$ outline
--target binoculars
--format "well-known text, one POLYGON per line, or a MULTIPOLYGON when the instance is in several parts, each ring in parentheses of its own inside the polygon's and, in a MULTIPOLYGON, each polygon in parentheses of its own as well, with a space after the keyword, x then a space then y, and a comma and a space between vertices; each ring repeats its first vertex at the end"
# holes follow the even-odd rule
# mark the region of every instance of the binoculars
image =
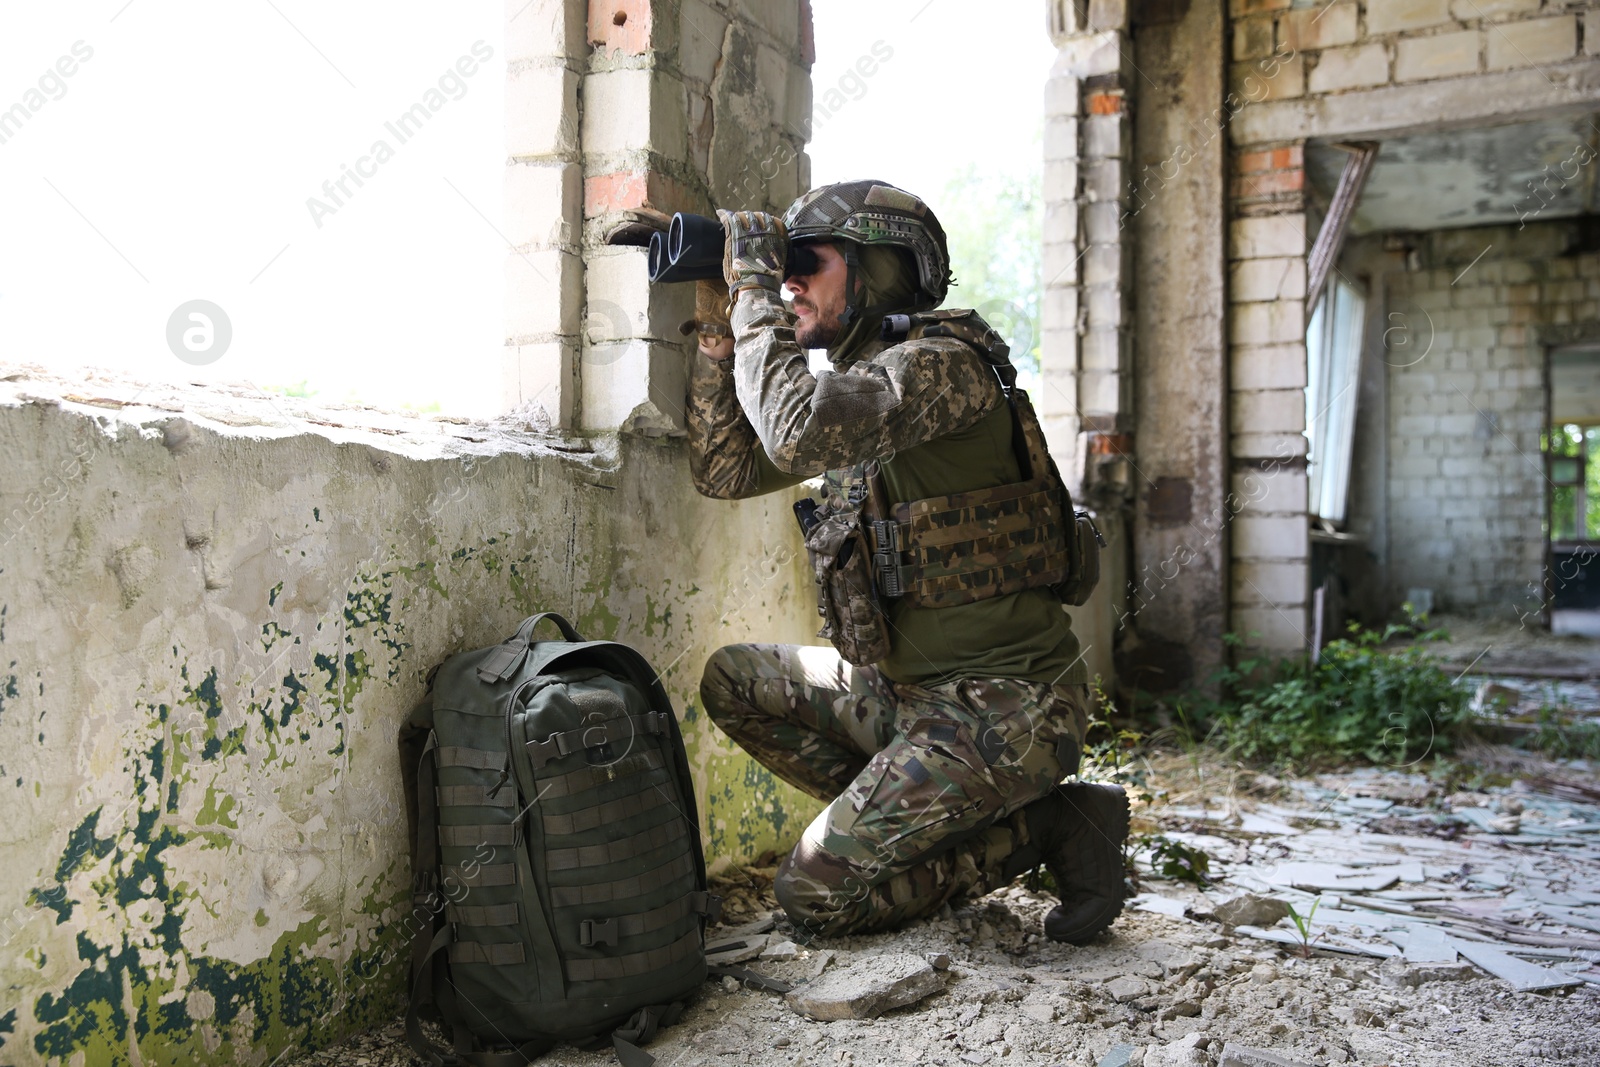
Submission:
MULTIPOLYGON (((651 283, 672 283, 722 278, 726 231, 718 218, 688 213, 675 213, 665 234, 658 231, 652 234, 648 250, 648 276, 651 283)), ((813 274, 819 265, 816 253, 809 247, 790 244, 785 259, 784 276, 813 274)))

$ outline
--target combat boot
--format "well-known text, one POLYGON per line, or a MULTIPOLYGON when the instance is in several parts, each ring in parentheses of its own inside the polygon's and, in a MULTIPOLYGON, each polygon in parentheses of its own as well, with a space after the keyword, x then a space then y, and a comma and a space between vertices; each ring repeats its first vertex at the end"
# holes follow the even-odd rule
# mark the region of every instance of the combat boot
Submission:
POLYGON ((1112 924, 1121 912, 1125 895, 1123 848, 1128 832, 1129 807, 1126 795, 1119 786, 1094 783, 1065 784, 1024 809, 1030 841, 1024 850, 1036 862, 1042 861, 1052 875, 1062 902, 1045 916, 1044 931, 1053 940, 1083 945, 1112 924))

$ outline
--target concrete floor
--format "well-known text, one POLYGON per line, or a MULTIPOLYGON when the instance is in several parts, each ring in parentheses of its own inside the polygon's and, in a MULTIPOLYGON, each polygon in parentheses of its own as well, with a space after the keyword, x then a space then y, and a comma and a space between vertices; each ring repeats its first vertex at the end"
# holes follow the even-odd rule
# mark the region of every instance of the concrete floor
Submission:
MULTIPOLYGON (((681 1020, 649 1046, 660 1067, 722 1063, 759 1067, 854 1064, 1094 1067, 1125 1045, 1129 1067, 1217 1067, 1227 1043, 1271 1051, 1288 1063, 1482 1067, 1516 1064, 1592 1064, 1600 1041, 1600 978, 1587 954, 1600 960, 1600 936, 1526 915, 1527 929, 1578 948, 1561 966, 1593 976, 1552 992, 1523 992, 1471 966, 1418 964, 1351 951, 1359 939, 1369 953, 1395 950, 1380 935, 1347 925, 1352 894, 1315 919, 1319 947, 1309 954, 1218 921, 1211 907, 1249 886, 1260 886, 1302 853, 1343 862, 1416 862, 1426 882, 1439 884, 1473 923, 1520 908, 1518 894, 1562 892, 1600 899, 1600 841, 1534 841, 1543 816, 1524 815, 1517 833, 1448 830, 1457 812, 1538 808, 1544 793, 1567 798, 1597 819, 1584 797, 1600 798, 1600 775, 1579 763, 1551 763, 1503 748, 1458 755, 1477 775, 1471 783, 1370 768, 1301 782, 1284 782, 1203 756, 1141 761, 1152 802, 1137 808, 1134 834, 1159 833, 1202 846, 1212 855, 1216 883, 1204 890, 1158 877, 1141 862, 1141 896, 1108 933, 1086 948, 1054 944, 1039 937, 1041 917, 1054 899, 1018 884, 893 933, 812 943, 794 960, 755 960, 749 965, 791 982, 854 968, 884 953, 946 953, 952 960, 942 992, 876 1019, 815 1022, 791 1010, 779 995, 711 982, 681 1020), (1454 850, 1475 860, 1452 869, 1454 850), (1510 873, 1493 889, 1500 867, 1510 873)), ((292 1062, 300 1067, 397 1067, 414 1063, 397 1024, 292 1062)), ((773 913, 768 868, 745 870, 740 881, 724 883, 733 924, 773 913)), ((594 1067, 615 1063, 612 1055, 562 1047, 539 1062, 594 1067)), ((1286 887, 1276 893, 1304 903, 1308 894, 1286 887)), ((774 938, 793 937, 780 914, 774 938)), ((1287 919, 1263 934, 1288 935, 1287 919)))

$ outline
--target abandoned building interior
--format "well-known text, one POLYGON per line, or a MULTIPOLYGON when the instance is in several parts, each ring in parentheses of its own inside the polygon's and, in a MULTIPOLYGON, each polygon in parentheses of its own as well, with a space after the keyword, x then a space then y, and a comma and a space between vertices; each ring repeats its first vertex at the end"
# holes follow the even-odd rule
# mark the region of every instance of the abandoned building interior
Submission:
MULTIPOLYGON (((938 85, 916 117, 881 115, 907 154, 1032 153, 1038 268, 1030 386, 1056 465, 1106 541, 1095 595, 1069 612, 1111 733, 1167 729, 1244 678, 1239 663, 1309 662, 1397 621, 1449 630, 1429 659, 1494 723, 1437 774, 1432 732, 1358 766, 1243 759, 1216 748, 1095 749, 1091 767, 1125 784, 1135 803, 1134 897, 1110 933, 1082 948, 1040 939, 1049 892, 1030 880, 894 933, 805 942, 773 903, 770 876, 819 806, 754 763, 707 718, 696 686, 710 653, 736 640, 818 644, 813 582, 790 510, 805 487, 729 503, 695 494, 685 441, 694 287, 649 284, 646 245, 675 212, 781 211, 812 186, 869 175, 815 172, 843 74, 909 67, 910 35, 937 24, 952 64, 1005 65, 1006 54, 964 56, 958 22, 987 20, 987 6, 935 0, 895 6, 894 32, 850 35, 842 0, 509 0, 485 50, 447 49, 463 94, 504 76, 503 204, 469 204, 462 227, 488 223, 506 302, 490 373, 459 364, 496 409, 481 417, 342 403, 253 386, 226 361, 156 377, 73 363, 16 343, 0 351, 0 782, 9 812, 0 831, 0 1065, 413 1063, 395 1021, 405 998, 412 877, 395 733, 445 657, 502 642, 526 615, 559 610, 586 636, 629 643, 653 664, 681 722, 710 872, 723 887, 722 954, 795 986, 788 996, 718 980, 650 1047, 660 1062, 1195 1065, 1600 1063, 1600 752, 1538 753, 1501 744, 1547 730, 1546 711, 1594 732, 1600 707, 1600 4, 1570 0, 1017 0, 1033 45, 1050 50, 1037 145, 988 145, 982 131, 942 128, 938 85), (916 998, 860 1006, 910 976, 925 984, 916 998)), ((51 165, 51 128, 117 87, 96 79, 140 9, 115 3, 79 29, 97 59, 50 39, 30 45, 62 90, 1 99, 0 153, 29 198, 48 197, 66 259, 0 263, 0 319, 24 320, 33 293, 71 292, 91 325, 137 293, 139 345, 167 359, 173 303, 222 290, 141 277, 137 253, 51 165)), ((341 77, 299 4, 274 27, 331 86, 341 77)), ((349 222, 367 201, 317 199, 305 228, 349 222)), ((549 1062, 600 1064, 612 1053, 559 1048, 549 1062)), ((279 285, 270 263, 237 290, 279 285)))

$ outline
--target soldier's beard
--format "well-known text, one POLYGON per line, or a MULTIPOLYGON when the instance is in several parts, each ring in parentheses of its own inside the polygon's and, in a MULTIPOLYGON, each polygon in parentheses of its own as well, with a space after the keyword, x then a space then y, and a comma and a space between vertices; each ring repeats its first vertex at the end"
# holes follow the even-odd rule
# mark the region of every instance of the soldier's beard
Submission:
POLYGON ((809 300, 796 298, 796 305, 803 303, 812 313, 799 319, 796 329, 796 341, 802 347, 808 349, 829 349, 838 338, 843 327, 840 317, 840 308, 821 309, 809 300))

